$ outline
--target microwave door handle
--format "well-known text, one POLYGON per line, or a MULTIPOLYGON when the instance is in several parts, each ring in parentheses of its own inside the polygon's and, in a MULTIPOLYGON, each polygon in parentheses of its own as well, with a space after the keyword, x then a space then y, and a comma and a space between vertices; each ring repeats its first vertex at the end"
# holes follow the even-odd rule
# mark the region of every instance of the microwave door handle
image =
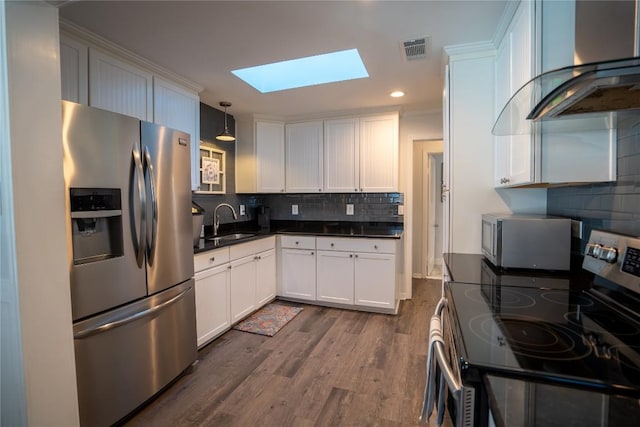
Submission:
POLYGON ((145 163, 145 167, 149 181, 150 199, 152 213, 151 224, 151 240, 148 246, 148 261, 149 265, 153 265, 157 236, 157 195, 155 185, 155 175, 150 153, 147 147, 145 145, 144 151, 145 163))
POLYGON ((135 143, 132 150, 132 160, 130 172, 130 221, 137 263, 139 267, 143 267, 145 249, 146 235, 146 212, 145 208, 146 202, 146 192, 144 182, 144 173, 139 144, 135 143), (140 229, 136 231, 136 224, 133 215, 136 209, 139 211, 139 218, 140 229), (138 195, 137 206, 134 194, 135 185, 137 185, 138 195))

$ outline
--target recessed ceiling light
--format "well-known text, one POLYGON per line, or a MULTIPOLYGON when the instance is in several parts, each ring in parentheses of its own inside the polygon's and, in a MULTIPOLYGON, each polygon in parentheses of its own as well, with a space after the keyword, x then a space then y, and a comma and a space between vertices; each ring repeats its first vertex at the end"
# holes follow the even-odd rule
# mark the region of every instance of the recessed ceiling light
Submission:
POLYGON ((369 77, 369 76, 357 49, 351 49, 279 62, 235 70, 232 73, 262 93, 265 93, 295 88, 369 77))
POLYGON ((395 91, 391 93, 390 96, 396 98, 401 97, 405 95, 405 93, 401 91, 395 91))

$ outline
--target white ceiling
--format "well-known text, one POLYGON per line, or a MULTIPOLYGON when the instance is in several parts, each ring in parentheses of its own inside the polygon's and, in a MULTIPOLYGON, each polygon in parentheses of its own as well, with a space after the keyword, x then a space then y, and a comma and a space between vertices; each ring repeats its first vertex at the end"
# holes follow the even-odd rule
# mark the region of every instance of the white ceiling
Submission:
POLYGON ((440 109, 443 83, 443 46, 491 40, 507 2, 479 0, 418 1, 132 1, 74 1, 66 3, 60 8, 60 16, 197 83, 205 88, 200 94, 201 101, 217 108, 219 101, 233 102, 228 113, 254 113, 291 117, 399 105, 406 111, 440 109), (262 94, 231 74, 230 70, 346 49, 358 48, 369 74, 370 78, 262 94), (431 52, 426 60, 405 61, 400 42, 422 36, 431 36, 431 52), (399 99, 390 98, 389 92, 402 89, 407 95, 399 99))

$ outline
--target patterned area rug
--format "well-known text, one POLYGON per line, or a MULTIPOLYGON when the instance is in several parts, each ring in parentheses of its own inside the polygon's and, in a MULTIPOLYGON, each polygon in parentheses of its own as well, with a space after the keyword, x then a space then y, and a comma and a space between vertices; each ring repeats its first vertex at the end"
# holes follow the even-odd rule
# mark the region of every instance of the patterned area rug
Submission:
POLYGON ((300 312, 303 308, 270 303, 233 327, 233 329, 258 334, 269 336, 274 335, 300 312))

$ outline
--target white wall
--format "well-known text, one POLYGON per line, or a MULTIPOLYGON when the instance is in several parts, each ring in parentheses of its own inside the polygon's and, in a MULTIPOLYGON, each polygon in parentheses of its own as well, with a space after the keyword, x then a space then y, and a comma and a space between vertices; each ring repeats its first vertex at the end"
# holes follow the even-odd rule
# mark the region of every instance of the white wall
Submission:
POLYGON ((411 298, 412 258, 413 239, 415 234, 413 227, 413 208, 414 204, 413 197, 413 144, 415 140, 436 139, 442 139, 443 118, 441 110, 436 111, 406 112, 401 113, 399 125, 400 135, 400 146, 399 169, 400 173, 399 188, 404 195, 404 206, 405 210, 403 247, 404 257, 403 273, 401 278, 402 284, 400 291, 401 298, 411 298))
POLYGON ((449 143, 450 175, 450 251, 460 253, 481 253, 481 214, 491 212, 527 212, 546 213, 546 189, 509 189, 497 191, 493 187, 494 165, 494 138, 491 132, 494 119, 494 73, 495 53, 492 47, 480 47, 448 47, 450 72, 450 139, 449 143))
POLYGON ((74 426, 79 424, 72 326, 66 235, 65 203, 62 158, 61 100, 58 32, 58 10, 46 2, 1 2, 0 7, 6 7, 6 25, 8 88, 7 98, 9 102, 11 162, 12 166, 13 216, 15 220, 15 270, 17 274, 17 293, 20 322, 16 327, 20 330, 23 358, 27 421, 30 426, 74 426))

